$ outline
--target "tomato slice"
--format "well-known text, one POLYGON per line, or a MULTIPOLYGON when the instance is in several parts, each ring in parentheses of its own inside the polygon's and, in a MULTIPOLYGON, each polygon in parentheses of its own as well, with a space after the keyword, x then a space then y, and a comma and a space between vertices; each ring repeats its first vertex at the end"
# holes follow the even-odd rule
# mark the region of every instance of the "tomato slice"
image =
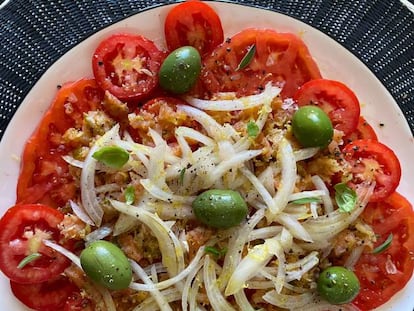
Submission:
POLYGON ((296 35, 289 33, 279 33, 269 29, 258 29, 250 28, 242 31, 226 41, 215 49, 204 61, 204 67, 201 76, 206 92, 213 93, 227 91, 235 91, 239 96, 260 93, 268 82, 276 83, 283 85, 282 98, 292 97, 298 88, 309 80, 321 78, 320 72, 303 41, 296 35), (250 62, 244 68, 240 69, 240 64, 252 46, 255 46, 255 52, 250 62))
POLYGON ((42 282, 52 278, 63 272, 70 262, 66 257, 43 244, 41 240, 46 239, 59 243, 62 237, 57 226, 63 220, 64 215, 55 209, 43 205, 35 204, 17 205, 9 209, 5 214, 0 221, 0 244, 1 248, 0 257, 0 268, 7 277, 12 281, 25 284, 42 282), (32 253, 41 253, 40 257, 20 268, 18 266, 21 261, 32 253))
POLYGON ((414 213, 411 204, 403 196, 395 192, 383 201, 375 203, 369 203, 362 215, 363 220, 372 226, 374 231, 379 237, 376 245, 381 245, 391 233, 393 238, 389 248, 382 252, 377 254, 369 253, 364 253, 355 266, 355 271, 361 283, 361 290, 353 303, 362 310, 372 310, 388 301, 392 296, 403 288, 410 279, 413 273, 414 265, 413 255, 414 249, 414 213))
POLYGON ((358 122, 357 128, 352 132, 348 135, 343 138, 343 139, 346 144, 356 140, 363 139, 367 139, 378 140, 377 136, 374 130, 370 124, 369 124, 363 116, 360 116, 358 122))
POLYGON ((53 207, 59 207, 75 196, 76 186, 72 176, 69 172, 69 166, 61 157, 77 147, 65 142, 63 135, 70 128, 81 128, 85 111, 101 109, 101 102, 103 98, 103 93, 94 80, 84 79, 76 82, 66 84, 60 88, 53 102, 33 134, 26 143, 22 157, 22 164, 17 187, 17 203, 23 204, 30 203, 41 203, 53 207))
POLYGON ((80 290, 64 276, 60 276, 55 279, 36 284, 22 284, 11 281, 10 283, 12 292, 20 301, 30 308, 41 311, 51 311, 62 310, 69 296, 75 292, 80 290))
POLYGON ((222 43, 224 39, 223 31, 220 19, 216 12, 208 5, 200 1, 186 1, 186 2, 179 4, 170 10, 165 20, 164 29, 166 41, 169 50, 172 51, 180 47, 189 45, 194 47, 203 55, 213 50, 218 45, 222 43))
POLYGON ((354 141, 346 145, 343 150, 346 159, 350 164, 352 168, 353 179, 350 183, 351 186, 356 187, 360 184, 367 181, 370 182, 375 181, 376 185, 373 193, 369 202, 377 202, 386 198, 395 191, 400 181, 401 175, 401 170, 400 163, 396 155, 390 148, 375 140, 367 139, 354 141))
POLYGON ((317 105, 329 115, 335 129, 343 131, 344 135, 347 135, 353 132, 357 128, 360 115, 360 107, 359 102, 354 92, 341 82, 324 79, 318 79, 305 83, 294 96, 294 99, 299 106, 310 105, 317 105))
POLYGON ((119 99, 128 101, 140 99, 150 93, 158 84, 158 72, 165 55, 157 47, 152 41, 140 35, 126 34, 115 34, 103 40, 98 46, 93 54, 92 65, 94 76, 97 82, 101 88, 108 91, 119 99))

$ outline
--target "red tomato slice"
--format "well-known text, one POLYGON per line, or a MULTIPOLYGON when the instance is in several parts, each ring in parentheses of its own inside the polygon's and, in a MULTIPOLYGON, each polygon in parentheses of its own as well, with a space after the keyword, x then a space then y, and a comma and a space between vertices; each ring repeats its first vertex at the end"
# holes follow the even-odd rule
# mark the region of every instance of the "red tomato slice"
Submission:
POLYGON ((189 1, 179 4, 169 11, 165 21, 164 28, 165 36, 167 45, 170 51, 172 51, 180 47, 189 45, 194 47, 199 51, 201 55, 205 54, 213 50, 218 45, 222 43, 224 39, 223 31, 220 19, 216 12, 208 4, 198 1, 189 1))
POLYGON ((341 82, 323 79, 319 79, 308 82, 302 86, 294 96, 294 99, 299 106, 310 105, 317 105, 329 115, 335 129, 343 131, 344 135, 347 135, 353 132, 357 128, 360 115, 360 107, 359 102, 353 91, 341 82))
POLYGON ((356 187, 364 181, 375 181, 376 183, 374 191, 369 202, 377 202, 386 198, 395 191, 400 181, 401 175, 401 168, 398 158, 392 150, 383 144, 375 140, 368 139, 366 140, 357 140, 352 142, 344 147, 343 151, 345 158, 350 164, 352 168, 353 179, 350 183, 351 186, 356 187))
POLYGON ((213 94, 218 92, 235 91, 239 96, 260 93, 268 82, 283 84, 282 97, 292 97, 298 88, 309 80, 321 78, 319 70, 303 41, 295 35, 290 33, 280 33, 267 29, 245 29, 219 46, 205 59, 201 77, 206 91, 213 94), (248 65, 242 69, 238 68, 243 59, 254 44, 256 51, 248 65))
POLYGON ((378 254, 364 253, 359 260, 355 267, 355 271, 361 284, 361 291, 353 303, 362 310, 371 310, 387 302, 392 296, 403 288, 410 279, 413 273, 414 265, 413 255, 414 249, 414 213, 411 204, 402 196, 395 192, 383 201, 375 203, 369 203, 362 215, 363 219, 372 226, 375 233, 380 235, 376 245, 381 245, 391 233, 393 237, 390 247, 384 251, 378 254))
POLYGON ((143 36, 130 34, 115 34, 103 40, 98 46, 93 54, 92 65, 94 76, 97 82, 101 88, 108 91, 113 95, 122 100, 130 101, 139 99, 150 93, 158 84, 158 73, 165 54, 158 49, 156 45, 151 41, 143 36))
POLYGON ((30 308, 41 311, 51 311, 62 310, 69 296, 74 292, 79 291, 77 287, 73 284, 65 277, 59 276, 58 278, 48 281, 36 284, 21 284, 11 281, 10 283, 13 294, 23 303, 30 308))
POLYGON ((378 140, 377 136, 374 130, 371 125, 367 122, 363 116, 360 116, 357 127, 353 132, 343 138, 345 144, 349 143, 356 140, 363 139, 367 139, 378 140))
POLYGON ((63 220, 64 215, 55 209, 43 205, 33 204, 28 205, 17 205, 9 209, 0 221, 0 268, 7 277, 15 282, 27 284, 43 282, 56 276, 63 272, 70 262, 66 257, 43 244, 41 240, 46 239, 59 243, 61 239, 60 231, 57 227, 59 223, 63 220), (22 268, 18 268, 19 263, 30 254, 36 252, 42 255, 35 260, 27 264, 22 268))
POLYGON ((17 187, 17 203, 23 204, 30 203, 41 203, 53 207, 61 206, 75 195, 76 187, 72 176, 69 172, 68 164, 61 157, 77 147, 66 143, 63 136, 67 129, 74 127, 80 129, 84 113, 91 110, 101 109, 101 101, 103 97, 103 93, 93 80, 84 79, 73 83, 69 83, 61 87, 54 100, 35 131, 26 144, 23 152, 21 169, 17 187))

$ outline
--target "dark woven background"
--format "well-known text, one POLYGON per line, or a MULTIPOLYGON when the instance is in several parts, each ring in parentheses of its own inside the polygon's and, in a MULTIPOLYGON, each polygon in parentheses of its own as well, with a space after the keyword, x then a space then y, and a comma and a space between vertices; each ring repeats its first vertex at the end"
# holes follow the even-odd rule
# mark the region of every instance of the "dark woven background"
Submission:
MULTIPOLYGON (((0 11, 0 138, 19 105, 27 93, 47 68, 72 47, 92 33, 108 25, 151 6, 172 3, 177 1, 85 0, 10 0, 0 11)), ((390 92, 400 106, 414 133, 414 14, 397 0, 270 0, 266 1, 252 0, 240 0, 239 3, 263 7, 292 16, 305 22, 327 34, 347 48, 366 64, 382 82, 390 92)))

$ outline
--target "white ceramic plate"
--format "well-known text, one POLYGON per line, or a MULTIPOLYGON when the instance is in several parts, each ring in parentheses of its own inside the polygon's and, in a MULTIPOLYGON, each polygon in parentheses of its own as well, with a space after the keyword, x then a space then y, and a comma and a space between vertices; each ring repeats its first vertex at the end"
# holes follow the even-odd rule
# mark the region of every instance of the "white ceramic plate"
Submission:
MULTIPOLYGON (((324 77, 341 81, 348 85, 357 95, 362 105, 362 113, 374 128, 381 141, 393 149, 400 160, 403 171, 402 179, 398 191, 414 203, 414 194, 412 190, 414 166, 412 159, 414 152, 413 138, 407 123, 395 101, 375 76, 356 57, 330 38, 317 30, 295 19, 269 11, 227 3, 209 3, 215 8, 222 20, 225 35, 229 36, 248 26, 273 28, 281 32, 285 31, 300 34, 306 43, 319 66, 324 77), (380 127, 379 123, 386 124, 380 127)), ((76 80, 83 77, 91 77, 91 56, 99 41, 113 32, 129 32, 142 34, 156 42, 160 47, 164 47, 163 23, 170 6, 163 6, 140 13, 104 29, 91 36, 71 50, 50 67, 29 93, 11 121, 0 144, 0 216, 15 202, 15 190, 19 169, 19 159, 25 142, 35 128, 56 93, 56 86, 70 80, 76 80)), ((408 285, 388 303, 382 306, 380 310, 412 311, 414 306, 414 277, 408 285)), ((13 297, 8 281, 0 272, 0 289, 2 300, 2 310, 15 311, 28 310, 13 297)))

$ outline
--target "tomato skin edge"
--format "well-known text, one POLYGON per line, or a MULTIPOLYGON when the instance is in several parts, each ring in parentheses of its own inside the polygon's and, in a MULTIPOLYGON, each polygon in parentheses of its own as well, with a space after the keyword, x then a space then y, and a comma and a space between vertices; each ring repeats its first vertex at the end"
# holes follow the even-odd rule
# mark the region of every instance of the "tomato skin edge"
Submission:
POLYGON ((414 211, 410 202, 403 196, 395 191, 384 200, 379 202, 369 203, 362 215, 364 221, 372 226, 376 234, 381 234, 381 240, 376 243, 380 244, 388 237, 390 233, 393 233, 393 239, 389 248, 378 254, 375 254, 367 252, 362 255, 355 266, 355 272, 360 280, 361 284, 361 291, 352 304, 362 310, 372 310, 384 304, 393 298, 395 294, 402 290, 410 280, 413 274, 414 268, 414 211), (396 269, 396 273, 388 273, 386 267, 389 260, 396 269), (374 275, 371 270, 377 271, 374 275))
POLYGON ((21 284, 11 281, 10 280, 10 285, 12 292, 18 300, 27 306, 35 310, 42 311, 51 311, 62 310, 70 297, 80 290, 64 276, 59 276, 55 278, 41 283, 33 284, 21 284))
MULTIPOLYGON (((158 48, 155 43, 144 36, 126 33, 118 33, 110 36, 102 40, 95 50, 92 57, 92 71, 97 83, 104 91, 108 91, 119 99, 129 102, 133 102, 145 97, 153 91, 158 85, 158 71, 166 54, 158 48), (108 64, 114 60, 110 58, 116 49, 117 55, 122 59, 119 63, 123 67, 122 48, 127 45, 129 46, 135 46, 136 51, 139 48, 141 52, 146 54, 145 57, 136 54, 134 59, 139 58, 141 62, 143 58, 147 58, 148 65, 145 69, 151 72, 151 75, 146 74, 146 79, 140 79, 138 86, 119 85, 112 83, 113 75, 119 78, 117 73, 113 70, 107 73, 107 68, 113 66, 108 64)), ((127 64, 122 70, 126 70, 127 64)))
MULTIPOLYGON (((376 178, 377 184, 371 197, 369 202, 378 202, 384 200, 396 190, 399 184, 402 175, 400 162, 393 150, 376 140, 372 139, 362 139, 356 140, 348 144, 342 149, 346 160, 350 163, 352 167, 357 167, 357 162, 362 162, 361 159, 368 158, 375 158, 374 160, 378 162, 381 167, 386 170, 383 174, 381 174, 376 178)), ((352 186, 353 181, 349 182, 352 186)))
POLYGON ((38 227, 29 228, 32 230, 38 229, 53 234, 54 238, 60 238, 60 234, 57 226, 63 219, 64 215, 55 209, 39 204, 28 204, 26 205, 16 205, 10 208, 3 216, 0 221, 0 246, 3 250, 0 254, 0 268, 5 275, 12 281, 22 284, 26 284, 41 283, 62 273, 67 266, 71 263, 66 257, 41 243, 39 250, 42 256, 34 262, 34 266, 29 264, 22 268, 17 267, 22 258, 30 254, 22 252, 30 250, 26 248, 21 250, 21 247, 29 247, 29 242, 25 242, 27 238, 20 235, 27 231, 29 226, 35 226, 34 223, 38 223, 38 227), (37 267, 38 263, 40 263, 41 267, 37 267))
POLYGON ((169 11, 164 22, 164 33, 168 50, 171 51, 186 45, 190 45, 197 49, 201 55, 205 55, 210 52, 218 45, 224 41, 224 35, 221 21, 217 13, 211 6, 204 2, 195 0, 187 1, 178 4, 169 11), (196 28, 194 24, 196 22, 191 18, 196 12, 204 22, 208 24, 209 29, 201 28, 206 32, 203 34, 209 37, 205 38, 199 38, 201 34, 197 33, 197 29, 190 29, 190 27, 196 28), (178 27, 180 22, 184 24, 181 28, 187 27, 188 33, 179 33, 178 27), (190 37, 201 39, 205 39, 197 44, 190 42, 190 37), (192 22, 192 26, 188 24, 192 22))
POLYGON ((316 105, 323 109, 330 117, 335 129, 340 130, 347 136, 356 130, 357 128, 360 116, 360 106, 359 101, 355 93, 346 85, 339 81, 326 79, 320 78, 322 79, 314 79, 307 82, 300 87, 293 97, 294 101, 300 106, 308 105, 311 104, 316 105))

